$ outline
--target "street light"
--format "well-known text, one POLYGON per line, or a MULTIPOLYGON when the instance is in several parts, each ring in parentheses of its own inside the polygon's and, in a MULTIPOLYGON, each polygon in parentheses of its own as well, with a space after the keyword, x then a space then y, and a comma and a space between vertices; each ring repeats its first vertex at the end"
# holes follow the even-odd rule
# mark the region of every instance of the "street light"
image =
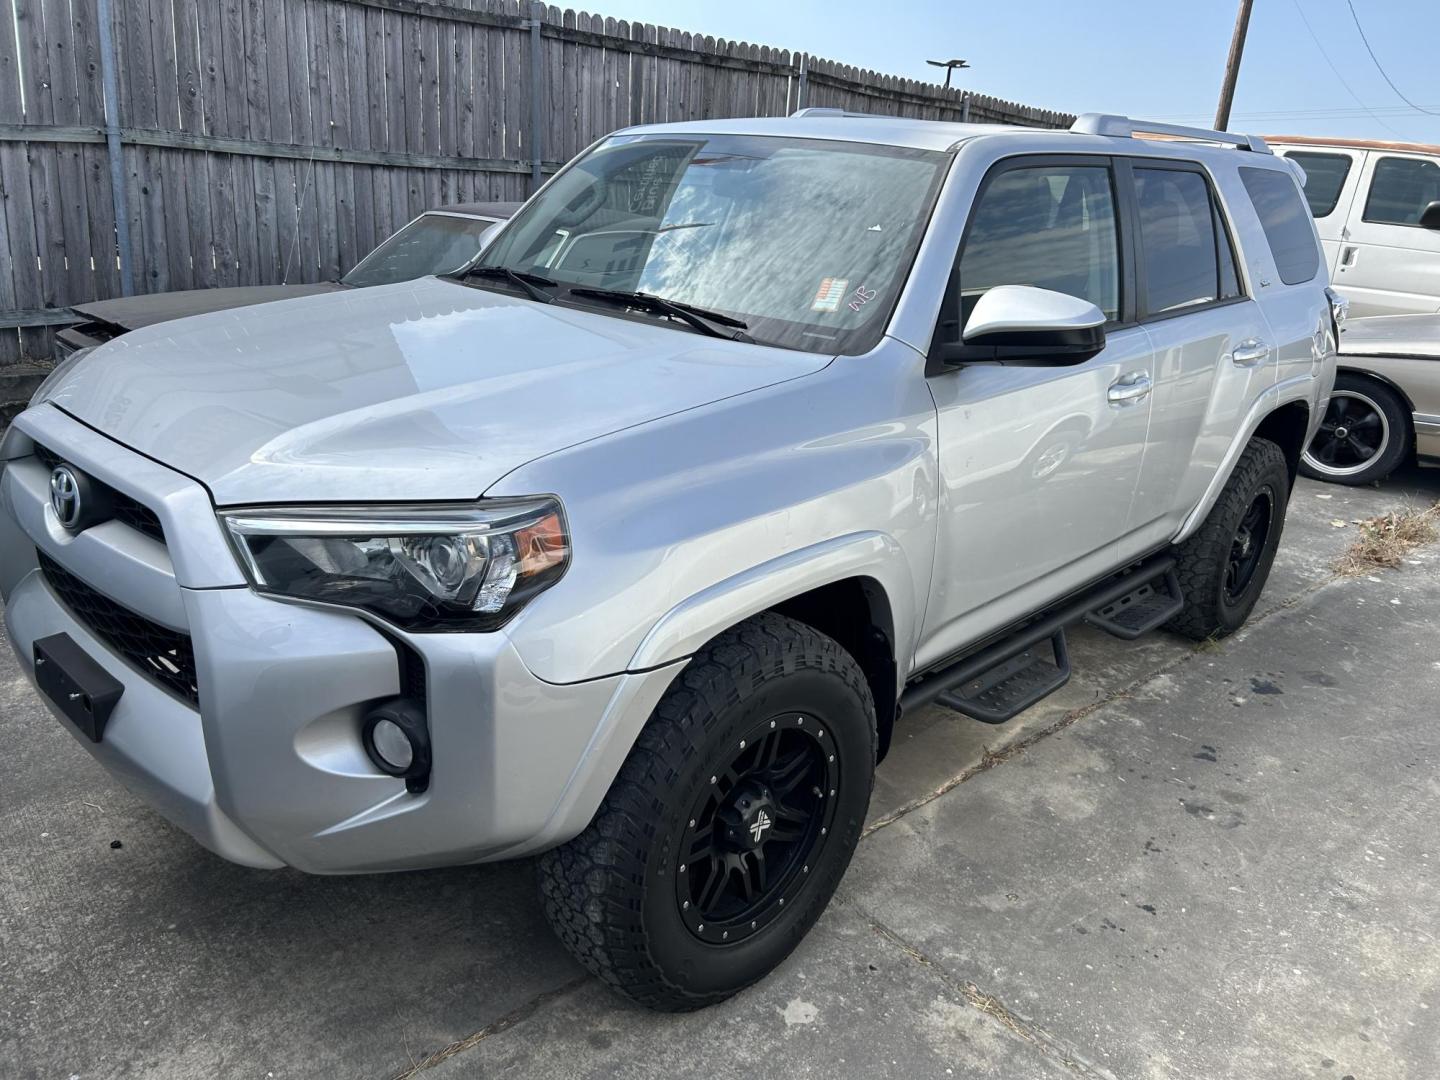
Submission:
POLYGON ((946 69, 945 88, 950 88, 952 72, 956 69, 963 69, 971 67, 966 60, 960 59, 952 59, 947 61, 935 60, 927 60, 926 63, 931 66, 942 67, 946 69))

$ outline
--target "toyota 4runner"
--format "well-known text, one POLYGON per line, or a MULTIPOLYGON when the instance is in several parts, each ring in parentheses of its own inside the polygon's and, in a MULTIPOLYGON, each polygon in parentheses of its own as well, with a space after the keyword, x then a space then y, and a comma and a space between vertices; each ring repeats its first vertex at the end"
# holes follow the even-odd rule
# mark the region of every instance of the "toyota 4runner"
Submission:
POLYGON ((96 758, 173 822, 222 857, 252 866, 354 874, 539 855, 541 904, 562 940, 591 971, 631 998, 657 1008, 690 1009, 724 998, 773 969, 819 918, 862 835, 875 770, 903 714, 933 702, 988 724, 1005 721, 1067 681, 1066 627, 1084 620, 1126 639, 1162 625, 1199 640, 1235 631, 1255 605, 1274 557, 1297 464, 1332 387, 1338 310, 1295 168, 1252 138, 1088 115, 1067 132, 914 121, 810 109, 791 117, 633 128, 605 138, 551 179, 472 265, 456 275, 224 311, 135 331, 57 369, 3 440, 0 575, 10 640, 49 707, 96 758))

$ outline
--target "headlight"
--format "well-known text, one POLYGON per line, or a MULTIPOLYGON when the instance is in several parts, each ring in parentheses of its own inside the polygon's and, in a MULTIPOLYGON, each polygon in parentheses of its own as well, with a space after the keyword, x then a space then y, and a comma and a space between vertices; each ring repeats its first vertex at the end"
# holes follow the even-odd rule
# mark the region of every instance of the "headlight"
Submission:
POLYGON ((257 591, 363 609, 406 629, 429 631, 490 630, 502 625, 528 600, 560 578, 569 562, 570 545, 560 505, 553 499, 539 498, 444 506, 293 507, 228 511, 220 514, 252 584, 257 591))

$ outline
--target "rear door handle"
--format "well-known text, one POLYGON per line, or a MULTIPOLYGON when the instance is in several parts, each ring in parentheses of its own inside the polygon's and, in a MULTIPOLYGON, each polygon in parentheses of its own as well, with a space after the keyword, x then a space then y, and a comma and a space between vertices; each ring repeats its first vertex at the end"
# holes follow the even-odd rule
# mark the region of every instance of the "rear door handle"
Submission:
POLYGON ((1112 404, 1125 406, 1138 403, 1143 400, 1152 392, 1152 382, 1147 372, 1134 372, 1126 375, 1108 388, 1107 399, 1112 404))
POLYGON ((1254 367, 1265 361, 1270 354, 1270 347, 1264 341, 1253 338, 1241 342, 1234 347, 1231 354, 1232 362, 1238 367, 1254 367))

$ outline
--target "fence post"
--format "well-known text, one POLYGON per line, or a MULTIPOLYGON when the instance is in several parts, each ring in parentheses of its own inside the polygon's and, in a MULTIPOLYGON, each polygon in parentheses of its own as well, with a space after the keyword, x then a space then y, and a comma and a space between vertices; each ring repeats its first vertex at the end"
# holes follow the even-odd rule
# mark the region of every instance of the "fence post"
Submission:
POLYGON ((542 97, 544 90, 542 71, 543 56, 541 28, 541 16, 545 9, 544 4, 538 0, 534 0, 530 9, 530 17, 523 25, 529 30, 530 44, 529 86, 530 108, 529 134, 530 140, 532 193, 540 187, 541 180, 543 153, 542 116, 542 97))
POLYGON ((807 107, 808 89, 808 53, 801 53, 797 88, 796 111, 807 107))
POLYGON ((120 109, 113 39, 113 26, 110 0, 98 0, 98 32, 103 91, 105 103, 105 131, 118 250, 121 294, 126 297, 134 294, 134 285, 128 213, 128 203, 120 129, 120 109))
POLYGON ((962 93, 961 104, 961 122, 968 123, 970 120, 970 98, 971 96, 969 90, 962 93))

